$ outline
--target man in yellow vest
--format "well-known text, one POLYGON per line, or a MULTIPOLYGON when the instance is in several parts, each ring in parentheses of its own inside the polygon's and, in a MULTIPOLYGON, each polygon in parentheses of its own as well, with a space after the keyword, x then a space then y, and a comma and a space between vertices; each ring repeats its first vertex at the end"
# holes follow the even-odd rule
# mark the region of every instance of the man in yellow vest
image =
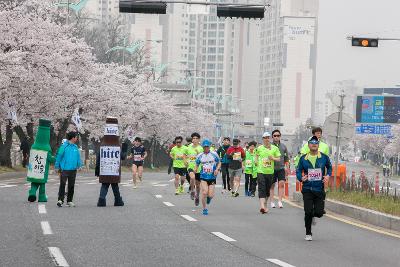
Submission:
MULTIPOLYGON (((315 136, 318 138, 319 142, 319 152, 320 152, 328 156, 328 158, 330 154, 328 145, 322 141, 322 129, 319 127, 315 127, 317 128, 313 128, 312 132, 313 136, 315 136)), ((307 142, 302 148, 300 152, 301 152, 302 155, 304 155, 310 152, 310 150, 307 142)))

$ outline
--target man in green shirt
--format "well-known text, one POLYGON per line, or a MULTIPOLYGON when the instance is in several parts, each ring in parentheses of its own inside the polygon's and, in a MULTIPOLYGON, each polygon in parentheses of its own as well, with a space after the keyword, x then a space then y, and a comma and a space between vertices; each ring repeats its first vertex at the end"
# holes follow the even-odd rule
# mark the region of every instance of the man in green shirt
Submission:
MULTIPOLYGON (((253 175, 255 167, 255 166, 254 158, 256 142, 251 142, 249 143, 248 144, 248 148, 246 151, 246 155, 245 159, 243 163, 243 167, 245 175, 245 192, 246 196, 250 196, 253 194, 254 197, 254 194, 252 190, 252 183, 256 183, 256 179, 253 179, 253 175)), ((253 184, 254 188, 254 193, 255 191, 255 187, 253 184)))
POLYGON ((270 140, 271 135, 269 132, 265 132, 262 137, 263 139, 263 145, 259 146, 256 150, 255 155, 255 160, 257 167, 257 171, 258 175, 257 177, 258 187, 260 206, 260 211, 263 215, 268 212, 268 208, 266 208, 265 203, 268 199, 270 195, 270 189, 273 179, 274 171, 274 167, 275 161, 280 161, 280 157, 281 155, 279 149, 275 146, 271 145, 270 140))
POLYGON ((184 193, 183 185, 184 185, 186 173, 187 173, 186 160, 186 153, 187 147, 182 145, 183 139, 181 136, 177 136, 175 139, 176 146, 172 148, 171 153, 170 151, 170 156, 173 161, 173 167, 175 175, 175 189, 176 187, 175 195, 178 195, 184 193), (179 185, 179 181, 180 179, 180 183, 179 185))
MULTIPOLYGON (((328 158, 330 154, 329 147, 327 144, 322 141, 322 129, 319 127, 317 127, 312 129, 312 134, 318 138, 319 142, 319 152, 320 152, 328 156, 328 158)), ((305 155, 306 154, 310 152, 310 150, 308 144, 309 143, 305 143, 301 150, 301 154, 305 155)))
POLYGON ((195 201, 195 206, 199 205, 200 183, 200 177, 201 165, 198 169, 197 172, 194 171, 196 166, 196 159, 199 154, 203 152, 203 148, 200 144, 200 134, 196 132, 191 135, 192 142, 191 144, 187 146, 186 152, 187 170, 189 174, 190 178, 191 198, 191 199, 195 201))

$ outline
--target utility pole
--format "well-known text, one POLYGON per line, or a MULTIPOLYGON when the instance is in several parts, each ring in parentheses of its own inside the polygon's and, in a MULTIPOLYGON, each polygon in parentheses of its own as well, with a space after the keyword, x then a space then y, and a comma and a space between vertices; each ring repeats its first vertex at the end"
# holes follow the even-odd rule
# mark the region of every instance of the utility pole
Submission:
POLYGON ((335 158, 334 185, 335 190, 336 190, 338 171, 338 164, 340 149, 341 127, 342 129, 342 119, 344 106, 343 101, 344 103, 344 99, 345 95, 343 90, 339 96, 340 98, 339 114, 338 118, 338 122, 336 138, 336 151, 335 158))

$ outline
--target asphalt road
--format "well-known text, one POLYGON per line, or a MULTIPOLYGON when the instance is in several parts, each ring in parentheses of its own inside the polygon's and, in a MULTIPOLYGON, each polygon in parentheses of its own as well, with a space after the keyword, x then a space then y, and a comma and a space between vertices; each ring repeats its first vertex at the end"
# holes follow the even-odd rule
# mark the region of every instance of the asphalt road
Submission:
POLYGON ((372 231, 326 217, 318 220, 317 226, 313 228, 313 242, 304 241, 303 210, 285 203, 284 209, 272 209, 269 214, 261 215, 258 211, 258 199, 242 196, 235 198, 221 194, 221 189, 218 185, 216 196, 211 203, 208 216, 201 215, 201 207, 195 207, 188 194, 174 196, 172 177, 165 174, 151 173, 145 174, 144 181, 138 189, 132 189, 128 174, 124 175, 121 191, 126 205, 122 207, 114 207, 111 188, 106 208, 95 207, 100 186, 92 175, 83 174, 78 177, 74 200, 76 208, 56 207, 58 181, 56 177, 47 184, 49 202, 39 208, 38 203, 30 203, 26 201, 29 185, 22 179, 1 181, 0 190, 0 222, 2 229, 0 233, 0 266, 53 266, 57 265, 84 266, 283 266, 400 266, 400 257, 398 250, 400 243, 400 237, 395 237, 372 231))

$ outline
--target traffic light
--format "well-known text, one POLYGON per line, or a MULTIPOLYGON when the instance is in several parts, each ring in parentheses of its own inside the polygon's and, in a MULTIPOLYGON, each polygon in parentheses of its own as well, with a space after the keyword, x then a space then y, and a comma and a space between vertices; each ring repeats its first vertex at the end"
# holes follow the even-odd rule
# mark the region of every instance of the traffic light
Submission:
POLYGON ((265 10, 264 6, 242 6, 234 5, 230 6, 224 5, 217 5, 217 16, 220 17, 229 17, 234 18, 232 17, 243 18, 252 18, 257 19, 257 18, 261 19, 264 18, 264 14, 265 10))
POLYGON ((378 47, 378 40, 380 39, 374 38, 358 38, 352 37, 352 46, 369 47, 378 47))
POLYGON ((137 0, 120 0, 119 3, 119 12, 122 13, 135 13, 154 14, 166 14, 167 5, 166 2, 149 2, 137 0))

